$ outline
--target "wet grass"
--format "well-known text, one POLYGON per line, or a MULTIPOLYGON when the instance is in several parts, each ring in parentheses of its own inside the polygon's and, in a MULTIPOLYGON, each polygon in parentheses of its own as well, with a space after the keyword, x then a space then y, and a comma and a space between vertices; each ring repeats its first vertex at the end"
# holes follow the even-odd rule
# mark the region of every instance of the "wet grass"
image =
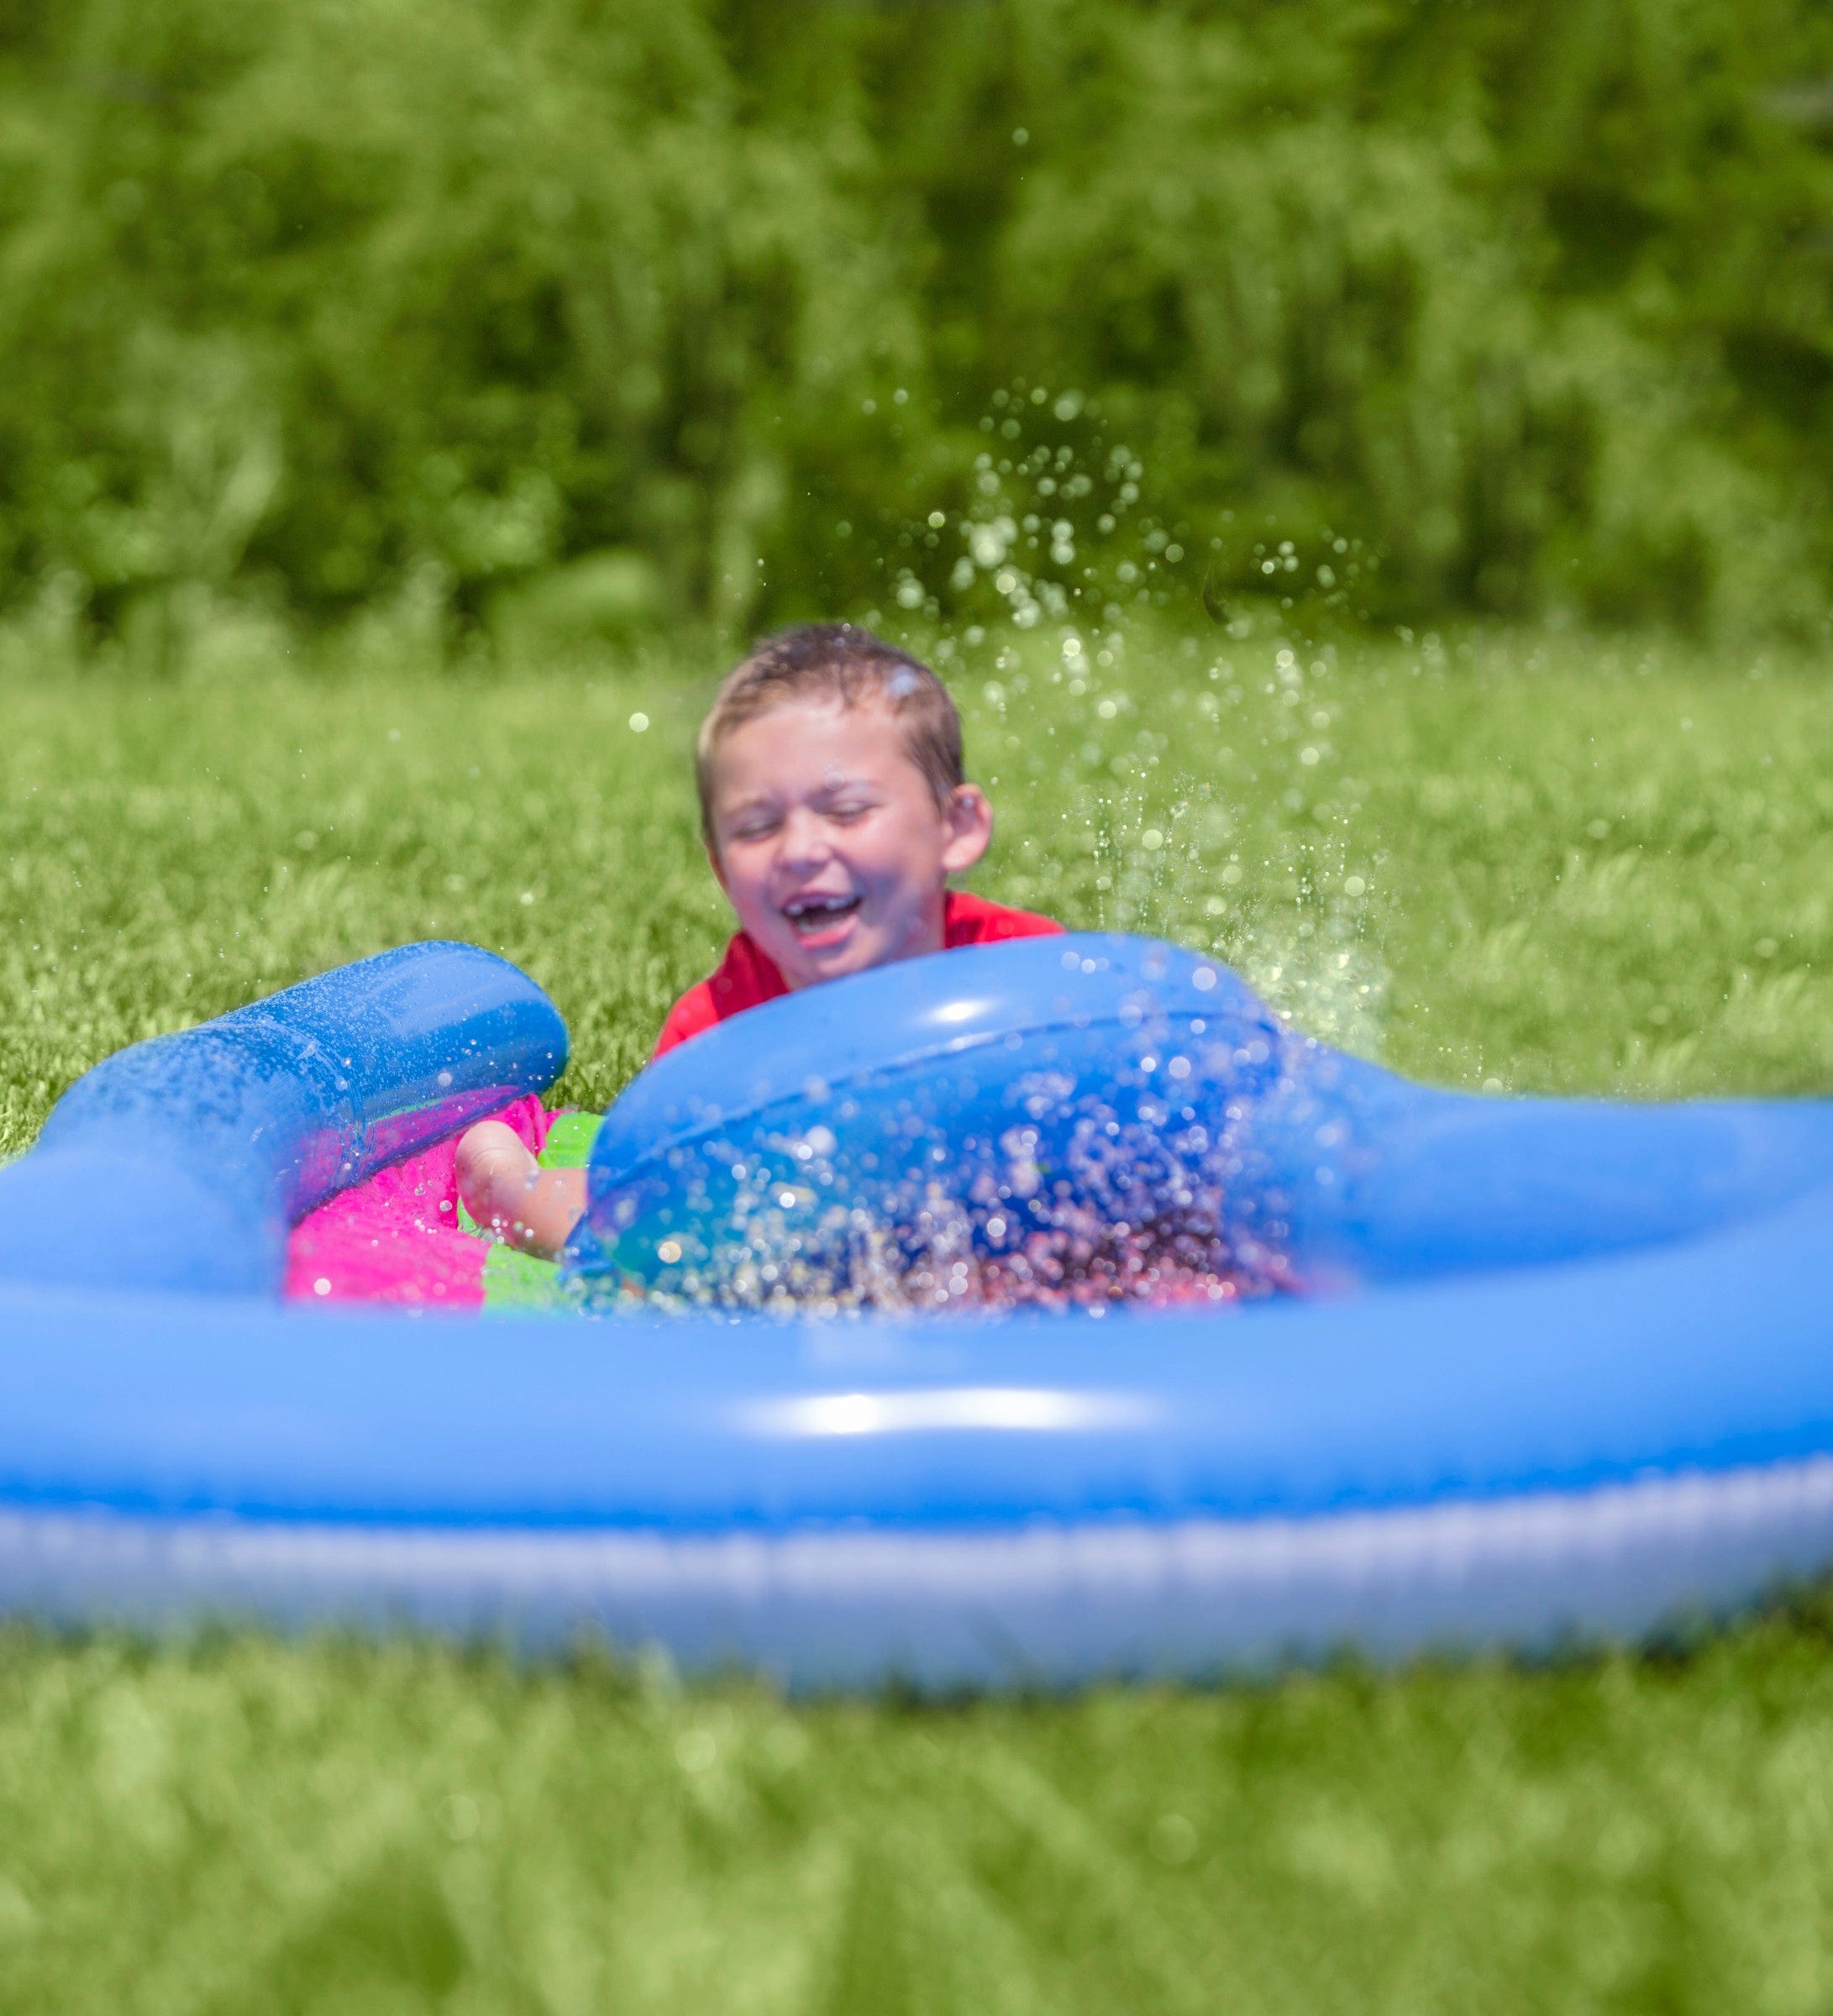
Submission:
MULTIPOLYGON (((1065 1703, 785 1707, 744 1687, 693 1689, 591 1663, 530 1672, 416 1646, 286 1647, 248 1636, 160 1651, 16 1636, 0 1642, 0 2010, 1351 2010, 1822 2008, 1833 1993, 1833 1672, 1825 1610, 1809 1605, 1674 1651, 1526 1670, 1482 1664, 1373 1680, 1350 1670, 1256 1690, 1104 1692, 1065 1703)), ((1082 925, 1133 927, 1219 947, 1304 1023, 1415 1074, 1465 1084, 1645 1094, 1833 1091, 1833 706, 1815 666, 1516 638, 1296 655, 1210 637, 1131 641, 1113 663, 990 643, 955 675, 1003 831, 978 887, 1082 925)), ((695 843, 685 751, 712 664, 616 667, 513 684, 280 675, 139 689, 117 680, 0 689, 0 1149, 23 1147, 63 1084, 116 1045, 213 1013, 331 963, 421 935, 462 936, 505 951, 550 988, 575 1032, 569 1096, 601 1103, 640 1063, 668 1000, 707 965, 727 928, 695 843)))

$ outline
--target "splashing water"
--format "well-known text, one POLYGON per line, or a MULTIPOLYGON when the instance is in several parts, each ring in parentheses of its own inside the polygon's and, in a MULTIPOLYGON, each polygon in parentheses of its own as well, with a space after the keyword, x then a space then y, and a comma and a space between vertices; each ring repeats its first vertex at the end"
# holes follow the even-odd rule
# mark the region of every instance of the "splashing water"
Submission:
MULTIPOLYGON (((1251 608, 1224 579, 1215 554, 1242 540, 1153 518, 1144 462, 1079 396, 1020 385, 995 394, 968 493, 908 522, 897 544, 911 559, 888 563, 891 623, 875 608, 862 616, 933 659, 962 701, 976 774, 993 793, 1002 822, 998 894, 1079 924, 1146 932, 1217 952, 1313 1035, 1378 1055, 1388 975, 1368 921, 1376 868, 1354 844, 1365 788, 1347 763, 1336 650, 1303 640, 1289 612, 1306 579, 1328 603, 1361 561, 1335 534, 1307 560, 1290 538, 1242 546, 1237 573, 1271 599, 1251 608)), ((814 1128, 680 1150, 652 1193, 632 1198, 616 1239, 617 1293, 675 1306, 910 1310, 1247 1299, 1295 1286, 1279 1240, 1279 1200, 1262 1194, 1241 1122, 1184 1086, 1148 1088, 1155 1060, 1138 1058, 1134 1083, 1019 1081, 1043 1117, 964 1142, 932 1110, 913 1110, 896 1142, 863 1143, 844 1110, 814 1128)))
POLYGON ((1370 683, 1341 665, 1334 626, 1358 614, 1375 559, 1352 535, 1221 508, 1190 522, 1158 508, 1147 460, 1096 401, 1019 379, 995 391, 979 426, 985 439, 965 486, 906 523, 886 564, 899 640, 933 659, 962 703, 974 774, 992 791, 1001 822, 998 894, 1085 926, 1142 932, 1216 952, 1305 1030, 1366 1056, 1380 1054, 1389 975, 1375 924, 1382 850, 1361 832, 1371 783, 1358 773, 1355 716, 1370 683))
POLYGON ((1285 1057, 1263 1017, 1252 1025, 1199 1016, 1136 1016, 1121 1040, 1043 1029, 935 1061, 932 1067, 810 1092, 788 1126, 785 1105, 682 1142, 643 1161, 595 1196, 591 1221, 601 1248, 593 1293, 614 1300, 638 1294, 653 1306, 822 1311, 1099 1307, 1119 1302, 1231 1304, 1290 1290, 1298 1284, 1285 1252, 1288 1207, 1255 1133, 1286 1084, 1285 1057))
POLYGON ((643 1267, 628 1241, 619 1241, 620 1258, 634 1261, 617 1280, 615 1295, 639 1292, 652 1306, 817 1311, 1097 1307, 1116 1303, 1238 1302, 1294 1288, 1275 1221, 1258 1231, 1243 1222, 1225 1184, 1226 1146, 1209 1143, 1200 1127, 1168 1137, 1138 1121, 1119 1122, 1107 1102, 1088 1096, 1074 1101, 1067 1141, 1048 1150, 1033 1127, 1009 1128, 987 1162, 970 1155, 944 1169, 952 1144, 918 1137, 911 1170, 861 1200, 846 1198, 848 1170, 829 1158, 799 1158, 800 1143, 779 1138, 748 1163, 734 1160, 732 1189, 722 1198, 717 1180, 689 1181, 693 1222, 653 1242, 658 1265, 643 1267))

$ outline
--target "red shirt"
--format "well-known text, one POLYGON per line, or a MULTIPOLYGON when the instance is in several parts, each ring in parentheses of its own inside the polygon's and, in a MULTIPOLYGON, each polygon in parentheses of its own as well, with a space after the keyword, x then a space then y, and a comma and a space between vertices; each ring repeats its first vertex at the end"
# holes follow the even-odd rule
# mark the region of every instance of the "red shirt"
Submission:
MULTIPOLYGON (((790 991, 776 964, 742 931, 733 937, 717 971, 684 994, 668 1013, 653 1053, 655 1058, 733 1016, 785 995, 790 991)), ((970 894, 949 892, 945 898, 944 949, 1061 933, 1064 927, 1048 917, 1000 905, 970 894)))

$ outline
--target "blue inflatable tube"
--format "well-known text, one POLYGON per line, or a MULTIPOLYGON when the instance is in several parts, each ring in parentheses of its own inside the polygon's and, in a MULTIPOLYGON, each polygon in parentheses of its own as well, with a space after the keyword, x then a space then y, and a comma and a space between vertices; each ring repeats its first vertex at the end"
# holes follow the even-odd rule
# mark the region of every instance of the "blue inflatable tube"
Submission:
POLYGON ((565 1025, 545 995, 508 962, 465 944, 431 943, 405 948, 334 971, 194 1030, 134 1045, 88 1072, 58 1101, 30 1155, 0 1173, 0 1282, 271 1294, 279 1288, 287 1226, 330 1195, 558 1077, 568 1055, 565 1025))
POLYGON ((1713 1102, 1661 1108, 1468 1099, 1421 1089, 1291 1035, 1220 968, 1167 948, 1087 937, 954 953, 775 1003, 686 1046, 628 1092, 601 1137, 577 1264, 599 1278, 705 1293, 746 1154, 797 1165, 782 1229, 824 1267, 852 1266, 859 1245, 822 1194, 858 1178, 866 1218, 906 1179, 880 1152, 895 1137, 943 1147, 987 1190, 942 1233, 996 1257, 1010 1247, 1014 1166, 1021 1205, 1059 1179, 1036 1074, 1055 1074, 1059 1104, 1106 1059, 1110 1119, 1183 1137, 1171 1184, 1213 1180, 1231 1252, 1278 1252, 1301 1286, 1232 1309, 853 1318, 637 1311, 606 1322, 352 1315, 277 1305, 278 1226, 318 1195, 558 1070, 565 1034, 537 989, 486 956, 446 946, 390 953, 186 1036, 125 1053, 71 1089, 34 1152, 0 1174, 0 1607, 55 1620, 165 1625, 210 1614, 507 1635, 536 1646, 594 1629, 697 1667, 755 1665, 799 1687, 1061 1685, 1109 1675, 1200 1676, 1354 1646, 1371 1656, 1641 1633, 1683 1612, 1725 1610, 1833 1560, 1833 1112, 1823 1103, 1713 1102), (113 1247, 113 1214, 157 1176, 186 1200, 165 1215, 192 1242, 113 1247))
POLYGON ((880 969, 733 1020, 660 1060, 631 1085, 608 1115, 591 1159, 591 1210, 571 1256, 582 1272, 731 1304, 765 1252, 821 1287, 846 1288, 862 1240, 897 1241, 902 1266, 915 1226, 949 1253, 1001 1257, 1059 1217, 1059 1198, 1133 1226, 1167 1214, 1216 1228, 1202 1257, 1323 1288, 1381 1287, 1483 1270, 1563 1263, 1710 1232, 1833 1180, 1833 1105, 1805 1102, 1700 1102, 1662 1105, 1471 1097, 1422 1088, 1293 1033, 1225 967, 1187 951, 1136 939, 1079 937, 1022 941, 880 969))

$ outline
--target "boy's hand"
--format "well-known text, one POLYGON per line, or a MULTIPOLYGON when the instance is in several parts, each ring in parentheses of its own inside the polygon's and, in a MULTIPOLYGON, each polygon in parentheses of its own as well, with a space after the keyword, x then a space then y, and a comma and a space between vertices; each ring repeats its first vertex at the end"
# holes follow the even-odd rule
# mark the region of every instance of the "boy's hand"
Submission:
POLYGON ((586 1172, 575 1169, 544 1171, 513 1131, 502 1121, 486 1121, 472 1126, 460 1139, 456 1153, 456 1174, 460 1199, 477 1224, 520 1250, 546 1258, 556 1258, 586 1206, 586 1172))

